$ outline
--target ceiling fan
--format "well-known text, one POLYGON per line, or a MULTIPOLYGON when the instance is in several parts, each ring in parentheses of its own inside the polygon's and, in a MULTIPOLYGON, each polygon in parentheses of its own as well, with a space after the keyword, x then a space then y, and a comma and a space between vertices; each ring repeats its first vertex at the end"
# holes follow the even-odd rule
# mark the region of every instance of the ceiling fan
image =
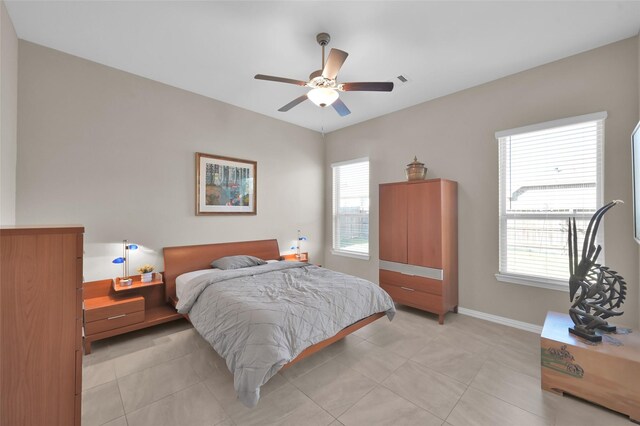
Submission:
POLYGON ((330 35, 326 33, 321 33, 316 36, 317 43, 322 47, 322 69, 315 71, 310 74, 308 82, 292 79, 259 74, 255 75, 255 79, 287 83, 312 88, 309 92, 295 99, 282 107, 278 111, 285 112, 308 99, 320 107, 332 106, 340 116, 346 116, 351 112, 339 97, 339 92, 352 91, 374 91, 389 92, 393 90, 394 84, 390 82, 363 82, 337 83, 336 78, 339 71, 347 57, 348 53, 341 50, 332 48, 325 62, 325 46, 330 42, 330 35))

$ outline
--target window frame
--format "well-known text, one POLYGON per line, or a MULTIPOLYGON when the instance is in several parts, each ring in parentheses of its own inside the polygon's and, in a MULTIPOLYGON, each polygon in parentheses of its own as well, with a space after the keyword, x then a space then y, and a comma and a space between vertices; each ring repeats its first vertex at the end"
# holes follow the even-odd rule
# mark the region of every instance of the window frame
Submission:
POLYGON ((366 253, 357 252, 336 248, 336 241, 337 237, 336 228, 338 225, 338 218, 344 215, 337 214, 336 195, 336 168, 348 165, 368 162, 369 172, 367 178, 368 190, 369 210, 367 214, 370 219, 371 215, 371 209, 370 205, 371 201, 371 163, 369 157, 360 157, 355 159, 337 162, 331 164, 332 180, 331 184, 332 194, 332 239, 331 254, 334 255, 364 260, 370 260, 371 246, 370 221, 369 219, 367 226, 367 238, 368 248, 366 253))
MULTIPOLYGON (((602 205, 604 198, 604 173, 605 151, 605 121, 607 117, 607 111, 594 113, 560 119, 496 132, 495 137, 498 144, 498 158, 499 186, 498 190, 499 204, 499 232, 498 273, 494 274, 498 281, 549 289, 565 292, 569 292, 568 278, 564 280, 530 274, 523 274, 501 271, 501 260, 506 244, 506 229, 507 215, 505 211, 505 199, 504 194, 506 183, 506 179, 503 167, 500 139, 521 134, 595 121, 601 121, 601 130, 597 150, 599 154, 596 158, 596 206, 602 205)), ((591 219, 592 213, 582 215, 570 214, 554 214, 554 217, 565 218, 573 217, 591 219)), ((601 228, 597 238, 600 243, 604 240, 604 224, 601 224, 601 228)), ((599 262, 604 262, 604 249, 599 258, 599 262)), ((516 215, 525 218, 528 214, 516 215)))

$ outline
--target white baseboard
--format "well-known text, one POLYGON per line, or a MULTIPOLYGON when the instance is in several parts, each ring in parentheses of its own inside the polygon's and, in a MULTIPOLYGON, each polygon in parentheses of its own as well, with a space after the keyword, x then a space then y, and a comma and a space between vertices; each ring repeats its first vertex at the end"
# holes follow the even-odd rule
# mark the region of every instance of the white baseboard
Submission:
POLYGON ((532 332, 537 334, 541 334, 542 330, 542 326, 515 320, 508 318, 486 313, 465 308, 459 307, 458 309, 458 313, 469 316, 504 325, 527 331, 532 332))

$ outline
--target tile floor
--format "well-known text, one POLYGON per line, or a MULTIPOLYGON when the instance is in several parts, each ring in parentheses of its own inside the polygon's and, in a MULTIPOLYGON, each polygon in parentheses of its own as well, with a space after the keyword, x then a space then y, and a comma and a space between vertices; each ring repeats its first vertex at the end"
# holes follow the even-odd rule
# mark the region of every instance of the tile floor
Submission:
POLYGON ((223 361, 186 321, 180 321, 94 343, 93 354, 84 357, 82 426, 243 425, 423 425, 427 426, 502 425, 610 426, 631 424, 626 417, 570 397, 560 397, 540 390, 539 339, 537 335, 460 315, 448 314, 445 326, 439 326, 435 316, 408 308, 399 307, 396 319, 391 323, 384 317, 275 376, 263 387, 261 400, 256 408, 248 409, 236 400, 232 377, 223 361))

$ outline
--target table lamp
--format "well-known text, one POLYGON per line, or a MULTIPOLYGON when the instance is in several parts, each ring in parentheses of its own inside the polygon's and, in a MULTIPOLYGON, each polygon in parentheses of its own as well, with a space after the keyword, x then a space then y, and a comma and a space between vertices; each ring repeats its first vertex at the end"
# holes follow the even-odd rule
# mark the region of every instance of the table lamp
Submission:
POLYGON ((122 276, 120 279, 120 285, 124 285, 124 286, 132 284, 132 280, 129 276, 128 254, 130 250, 135 250, 139 247, 135 244, 128 244, 128 240, 123 240, 123 256, 113 259, 112 263, 118 264, 122 264, 122 276))
POLYGON ((296 243, 296 247, 292 246, 291 249, 296 249, 296 259, 300 260, 301 258, 301 241, 307 241, 307 237, 306 236, 302 236, 300 230, 298 230, 297 233, 298 235, 296 243))

